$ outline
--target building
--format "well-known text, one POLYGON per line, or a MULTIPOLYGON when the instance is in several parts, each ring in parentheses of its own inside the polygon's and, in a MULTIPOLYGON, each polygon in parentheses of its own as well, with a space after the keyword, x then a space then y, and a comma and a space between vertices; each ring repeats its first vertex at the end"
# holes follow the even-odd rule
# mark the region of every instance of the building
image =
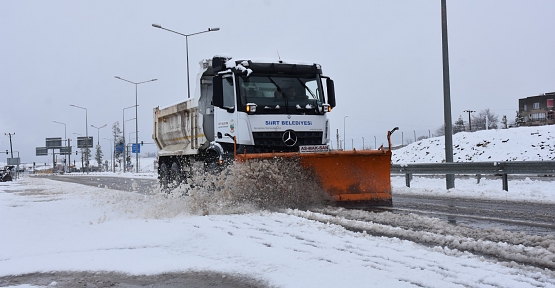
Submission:
POLYGON ((528 97, 519 99, 519 118, 517 122, 521 126, 530 126, 551 125, 555 124, 554 104, 555 92, 549 92, 542 95, 528 97))

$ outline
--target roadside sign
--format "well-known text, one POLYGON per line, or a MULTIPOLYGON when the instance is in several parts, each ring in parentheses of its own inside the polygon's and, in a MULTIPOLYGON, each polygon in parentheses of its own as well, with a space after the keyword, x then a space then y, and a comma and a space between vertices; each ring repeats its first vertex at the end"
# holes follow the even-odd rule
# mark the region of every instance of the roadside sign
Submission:
POLYGON ((18 157, 16 158, 7 158, 7 165, 20 165, 20 158, 18 157))
POLYGON ((132 146, 132 153, 140 153, 140 145, 136 143, 133 143, 132 146))
POLYGON ((122 153, 124 150, 124 145, 122 142, 121 144, 117 144, 115 147, 115 151, 118 153, 122 153))
POLYGON ((61 147, 60 150, 60 155, 68 155, 72 153, 72 149, 70 145, 69 147, 61 147))
POLYGON ((36 147, 36 156, 44 156, 48 155, 48 148, 46 147, 36 147))
POLYGON ((77 137, 77 148, 93 148, 93 137, 91 136, 87 137, 77 137))
POLYGON ((51 149, 60 149, 58 148, 62 147, 62 138, 58 137, 59 138, 46 138, 46 148, 51 149))

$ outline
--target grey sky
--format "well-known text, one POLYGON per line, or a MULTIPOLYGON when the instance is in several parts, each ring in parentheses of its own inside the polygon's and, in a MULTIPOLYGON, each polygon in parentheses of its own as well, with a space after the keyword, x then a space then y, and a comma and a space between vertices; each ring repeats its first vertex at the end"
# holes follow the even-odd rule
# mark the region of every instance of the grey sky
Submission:
MULTIPOLYGON (((220 31, 189 37, 189 53, 192 93, 199 60, 221 54, 242 58, 277 58, 277 50, 282 59, 320 63, 325 74, 335 80, 338 106, 330 114, 334 148, 337 128, 342 139, 345 114, 347 146, 362 147, 362 136, 368 145, 385 143, 386 130, 399 125, 405 139, 432 133, 443 123, 443 105, 440 1, 223 1, 0 1, 0 106, 0 152, 9 149, 9 139, 4 133, 17 133, 13 138, 14 151, 19 151, 23 162, 47 162, 51 157, 35 157, 35 147, 44 146, 46 137, 63 137, 64 127, 51 121, 66 122, 68 138, 76 139, 75 133, 85 134, 85 112, 68 104, 88 108, 89 133, 97 143, 97 130, 89 126, 109 125, 100 130, 100 138, 111 138, 111 124, 122 119, 122 108, 135 105, 135 86, 113 77, 118 76, 136 82, 157 78, 156 82, 141 84, 138 89, 140 141, 152 142, 152 110, 156 105, 165 106, 186 99, 185 37, 151 27, 152 22, 186 34, 202 31, 210 27, 221 27, 220 31)), ((555 91, 555 74, 554 1, 495 1, 491 0, 453 1, 447 0, 453 122, 461 115, 466 120, 465 109, 480 110, 489 108, 498 115, 514 119, 519 98, 555 91)), ((100 139, 105 154, 109 154, 109 140, 100 139)), ((134 120, 126 124, 126 135, 135 130, 134 120)), ((135 118, 134 109, 127 109, 126 119, 135 118)), ((144 151, 156 151, 155 145, 144 146, 144 151)), ((394 141, 400 143, 401 133, 395 133, 394 141)))

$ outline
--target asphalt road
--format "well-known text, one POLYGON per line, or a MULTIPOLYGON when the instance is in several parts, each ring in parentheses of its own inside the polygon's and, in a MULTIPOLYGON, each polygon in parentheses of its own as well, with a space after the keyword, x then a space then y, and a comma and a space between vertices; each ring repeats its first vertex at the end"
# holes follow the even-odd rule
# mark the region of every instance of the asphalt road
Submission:
POLYGON ((41 177, 53 180, 74 183, 91 186, 131 192, 136 192, 142 194, 152 194, 157 187, 159 187, 158 181, 155 179, 129 178, 120 177, 90 176, 83 175, 53 175, 33 176, 36 177, 41 177))
POLYGON ((398 213, 413 213, 436 217, 447 221, 455 225, 462 224, 475 227, 488 228, 496 227, 515 232, 523 232, 534 235, 555 235, 555 205, 532 202, 516 201, 508 201, 462 198, 448 198, 428 196, 397 195, 393 197, 393 208, 383 208, 398 213))
MULTIPOLYGON (((404 195, 397 195, 393 194, 393 208, 384 207, 370 210, 387 210, 396 213, 412 213, 440 218, 456 225, 464 224, 472 227, 491 228, 495 227, 515 232, 523 232, 534 235, 555 235, 555 205, 520 201, 508 201, 462 198, 404 195)), ((114 177, 49 175, 39 177, 45 177, 53 180, 69 182, 98 187, 106 187, 111 189, 148 194, 153 193, 158 186, 157 179, 138 179, 114 177)))

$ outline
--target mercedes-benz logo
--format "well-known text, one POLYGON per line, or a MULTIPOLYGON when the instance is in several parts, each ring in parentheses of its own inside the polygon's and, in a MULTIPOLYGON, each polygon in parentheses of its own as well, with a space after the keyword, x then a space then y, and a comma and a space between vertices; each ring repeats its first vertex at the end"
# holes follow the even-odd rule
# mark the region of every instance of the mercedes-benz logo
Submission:
POLYGON ((293 146, 297 143, 297 137, 296 133, 292 130, 286 130, 282 136, 282 140, 286 146, 292 147, 293 146))

